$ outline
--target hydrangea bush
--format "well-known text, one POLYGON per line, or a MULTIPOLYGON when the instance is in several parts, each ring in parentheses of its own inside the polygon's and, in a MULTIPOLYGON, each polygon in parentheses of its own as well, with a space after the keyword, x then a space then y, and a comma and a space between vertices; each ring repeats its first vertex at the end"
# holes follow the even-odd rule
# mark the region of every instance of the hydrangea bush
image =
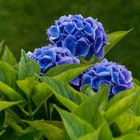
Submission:
POLYGON ((105 57, 106 53, 120 40, 130 31, 119 31, 112 33, 106 34, 104 27, 98 20, 91 17, 84 18, 84 17, 80 15, 61 16, 60 19, 55 21, 55 25, 52 25, 47 31, 48 39, 50 40, 50 44, 40 48, 36 48, 33 52, 26 52, 21 49, 21 58, 18 63, 11 51, 5 46, 4 42, 1 42, 0 47, 0 100, 0 139, 3 140, 131 140, 140 140, 140 134, 139 136, 140 126, 140 82, 132 77, 132 73, 125 66, 115 62, 108 61, 105 57))

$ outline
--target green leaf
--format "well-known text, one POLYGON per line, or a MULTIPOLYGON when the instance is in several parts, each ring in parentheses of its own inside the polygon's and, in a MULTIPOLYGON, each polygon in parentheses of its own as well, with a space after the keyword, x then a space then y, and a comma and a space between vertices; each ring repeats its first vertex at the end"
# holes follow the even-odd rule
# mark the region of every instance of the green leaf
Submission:
POLYGON ((90 97, 96 94, 90 85, 86 84, 88 85, 86 85, 83 87, 82 88, 81 92, 88 96, 89 97, 90 97))
POLYGON ((1 90, 0 94, 4 95, 10 99, 14 101, 20 101, 20 100, 24 101, 24 98, 17 92, 13 89, 7 85, 1 82, 0 83, 0 92, 1 90))
POLYGON ((135 115, 140 116, 140 96, 139 96, 134 104, 131 109, 132 109, 135 114, 135 115))
POLYGON ((64 65, 60 65, 52 68, 44 75, 51 77, 56 76, 62 73, 67 71, 68 70, 76 68, 86 66, 82 64, 62 64, 64 65))
MULTIPOLYGON (((101 127, 99 138, 99 140, 112 140, 112 133, 107 122, 105 120, 102 124, 102 122, 100 123, 101 127)), ((99 128, 100 128, 100 127, 99 126, 99 128)))
POLYGON ((91 133, 95 131, 95 130, 90 124, 85 121, 81 119, 77 116, 69 112, 63 110, 55 106, 55 107, 59 113, 63 121, 63 122, 68 134, 72 140, 76 140, 81 137, 88 133, 91 133))
POLYGON ((76 67, 71 69, 67 69, 67 71, 63 72, 58 75, 54 76, 55 79, 61 80, 65 82, 69 82, 82 73, 82 72, 91 67, 91 65, 81 65, 81 67, 78 66, 80 64, 76 65, 79 67, 76 67))
POLYGON ((18 112, 13 112, 15 111, 9 108, 7 109, 6 110, 6 111, 8 115, 5 117, 8 117, 7 122, 7 123, 11 122, 9 123, 13 122, 17 122, 18 124, 22 124, 23 123, 20 117, 17 115, 20 115, 16 113, 18 112))
POLYGON ((100 133, 99 140, 105 139, 110 140, 111 140, 112 136, 111 132, 108 125, 106 121, 102 115, 102 111, 105 107, 106 103, 108 99, 108 86, 106 85, 102 85, 104 86, 101 86, 98 92, 99 93, 97 93, 89 98, 89 99, 86 100, 81 104, 77 108, 73 113, 74 113, 78 116, 84 120, 88 122, 95 128, 99 128, 101 125, 101 124, 103 125, 101 131, 101 135, 100 133))
POLYGON ((45 122, 53 125, 61 129, 65 128, 64 127, 63 122, 62 121, 52 120, 45 120, 45 122))
POLYGON ((131 31, 133 30, 131 29, 132 30, 124 31, 119 31, 108 34, 108 38, 107 42, 108 42, 110 43, 106 45, 105 48, 105 54, 107 54, 112 47, 123 38, 131 31))
POLYGON ((1 59, 1 61, 2 61, 11 65, 13 65, 17 64, 16 58, 14 57, 13 53, 9 50, 7 46, 6 45, 4 53, 1 59))
POLYGON ((126 133, 132 131, 136 131, 137 129, 140 125, 140 116, 135 116, 130 110, 128 113, 128 111, 124 113, 117 118, 115 122, 118 126, 120 129, 122 133, 126 133))
POLYGON ((87 99, 88 100, 83 101, 83 103, 78 106, 80 107, 76 107, 78 108, 74 111, 75 114, 84 120, 85 120, 95 127, 96 129, 98 126, 99 124, 100 126, 101 121, 104 121, 100 118, 102 117, 99 117, 100 113, 99 115, 99 108, 102 102, 105 101, 108 94, 108 86, 105 85, 101 87, 98 93, 87 99))
POLYGON ((0 42, 0 59, 1 59, 3 54, 4 48, 4 40, 0 42))
POLYGON ((52 91, 51 91, 46 83, 40 83, 38 84, 34 87, 33 92, 34 93, 32 98, 34 102, 37 107, 41 106, 41 104, 43 104, 46 100, 52 96, 52 91))
POLYGON ((100 126, 97 130, 92 133, 89 133, 80 138, 79 140, 112 140, 112 135, 110 130, 107 124, 106 122, 106 124, 102 125, 104 124, 100 124, 100 126))
POLYGON ((104 113, 104 117, 105 117, 109 124, 111 123, 118 117, 128 109, 135 103, 137 99, 140 95, 140 89, 136 91, 130 95, 120 100, 114 104, 104 113))
POLYGON ((140 140, 140 135, 136 133, 128 133, 130 134, 126 134, 118 138, 114 138, 111 140, 140 140))
POLYGON ((21 124, 19 125, 15 122, 11 122, 10 125, 11 128, 13 129, 17 136, 27 135, 27 134, 35 132, 34 129, 35 128, 33 128, 30 126, 29 125, 26 129, 22 129, 21 124))
POLYGON ((1 130, 0 133, 0 137, 7 131, 5 130, 1 130))
POLYGON ((0 101, 0 111, 4 111, 3 110, 15 105, 16 105, 22 102, 22 101, 13 102, 7 101, 0 101))
POLYGON ((34 140, 35 134, 34 133, 30 133, 26 135, 24 135, 20 137, 15 134, 14 130, 11 129, 13 128, 7 128, 6 132, 1 136, 0 137, 1 140, 34 140))
POLYGON ((98 130, 95 131, 95 132, 87 134, 79 139, 80 140, 99 140, 100 131, 98 130))
POLYGON ((0 43, 0 53, 4 44, 4 40, 3 39, 0 43))
POLYGON ((133 77, 133 83, 138 86, 139 84, 140 86, 140 81, 137 79, 133 77))
POLYGON ((134 92, 138 90, 138 87, 135 88, 123 91, 118 94, 117 94, 113 97, 111 99, 108 103, 107 106, 107 108, 110 108, 113 104, 117 103, 120 99, 125 98, 125 97, 130 95, 134 93, 134 92))
POLYGON ((85 99, 86 99, 86 96, 85 96, 79 92, 75 90, 68 84, 62 81, 54 79, 55 78, 45 77, 41 77, 40 79, 46 83, 47 83, 50 88, 54 94, 58 94, 74 102, 74 103, 79 104, 85 99))
POLYGON ((63 138, 61 139, 64 140, 70 140, 66 137, 65 136, 63 132, 65 132, 63 130, 59 128, 54 125, 51 124, 44 121, 34 121, 30 122, 26 122, 36 130, 38 131, 43 135, 49 140, 55 140, 59 137, 63 138))
POLYGON ((71 111, 73 111, 79 106, 70 100, 54 92, 54 93, 56 97, 59 101, 61 103, 68 109, 71 111))
POLYGON ((25 93, 27 99, 31 99, 32 96, 32 92, 36 84, 37 86, 38 82, 38 81, 35 80, 31 77, 29 77, 23 80, 18 80, 17 83, 18 87, 25 93))
POLYGON ((27 77, 31 77, 35 74, 38 74, 38 76, 40 72, 40 68, 38 64, 39 63, 37 63, 27 56, 26 52, 23 50, 21 50, 21 59, 19 65, 19 79, 21 80, 26 78, 27 77))
POLYGON ((17 73, 10 65, 3 62, 0 62, 0 81, 1 81, 10 86, 13 87, 15 86, 15 82, 17 79, 17 73))

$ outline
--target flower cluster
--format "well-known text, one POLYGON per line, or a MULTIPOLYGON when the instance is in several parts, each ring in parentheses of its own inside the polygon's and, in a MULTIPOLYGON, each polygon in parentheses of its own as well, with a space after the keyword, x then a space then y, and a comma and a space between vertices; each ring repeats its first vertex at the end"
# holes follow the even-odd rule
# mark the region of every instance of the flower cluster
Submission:
POLYGON ((64 16, 60 17, 60 19, 55 22, 55 25, 52 25, 47 31, 48 37, 49 39, 54 45, 65 48, 68 48, 74 56, 82 56, 88 58, 89 58, 93 55, 97 58, 101 59, 102 58, 104 57, 104 45, 108 44, 107 43, 107 36, 103 26, 101 23, 91 17, 85 18, 83 16, 79 15, 71 15, 67 16, 64 16))
POLYGON ((131 72, 126 69, 125 66, 117 64, 117 63, 107 61, 107 59, 103 59, 100 63, 97 63, 85 72, 79 77, 76 79, 72 81, 72 84, 80 88, 78 89, 81 90, 83 86, 87 85, 87 84, 91 86, 94 90, 95 92, 99 90, 100 85, 105 84, 107 84, 110 88, 110 96, 112 96, 120 92, 125 90, 130 89, 133 87, 132 79, 132 75, 131 72))
MULTIPOLYGON (((80 15, 71 15, 67 16, 63 16, 58 20, 56 20, 55 25, 52 25, 47 31, 48 38, 52 44, 35 50, 34 53, 28 52, 28 56, 30 57, 40 65, 41 71, 41 75, 43 75, 52 67, 59 65, 65 64, 80 63, 79 57, 83 57, 87 59, 91 58, 93 55, 97 58, 100 59, 104 58, 104 47, 107 43, 107 36, 103 26, 101 23, 91 17, 85 18, 80 15)), ((99 63, 97 63, 82 74, 74 79, 70 83, 75 89, 80 90, 87 84, 91 86, 96 93, 102 84, 107 84, 110 89, 109 96, 112 96, 122 91, 129 89, 133 87, 132 78, 131 72, 129 71, 123 66, 113 62, 108 62, 105 58, 99 63)))
POLYGON ((30 57, 40 65, 41 71, 41 75, 44 75, 51 67, 59 65, 65 64, 80 63, 80 60, 72 55, 70 51, 69 50, 65 48, 55 47, 53 45, 49 45, 44 47, 36 49, 35 49, 33 53, 32 52, 28 52, 27 55, 30 57))

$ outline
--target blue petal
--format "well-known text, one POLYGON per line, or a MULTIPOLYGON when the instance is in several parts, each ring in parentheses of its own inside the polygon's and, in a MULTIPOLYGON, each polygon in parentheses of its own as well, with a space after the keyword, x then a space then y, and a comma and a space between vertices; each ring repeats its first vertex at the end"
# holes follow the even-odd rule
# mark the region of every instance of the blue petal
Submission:
POLYGON ((80 59, 79 59, 75 57, 73 57, 73 63, 80 63, 80 59))
POLYGON ((56 62, 56 65, 68 64, 72 64, 73 62, 73 61, 71 57, 63 57, 59 60, 61 61, 56 62))
POLYGON ((51 51, 54 49, 52 47, 52 50, 48 50, 50 49, 44 51, 43 54, 43 55, 48 56, 54 59, 54 62, 56 58, 56 54, 55 51, 51 51))
POLYGON ((83 37, 85 37, 85 33, 81 31, 77 31, 75 34, 76 38, 79 39, 83 37))
POLYGON ((77 77, 70 82, 71 84, 76 86, 80 86, 80 79, 81 78, 77 77))
POLYGON ((98 59, 102 59, 104 56, 104 47, 102 47, 99 52, 95 54, 95 57, 98 59))
POLYGON ((115 94, 116 94, 129 88, 126 87, 128 86, 120 86, 116 85, 112 87, 112 93, 115 94))
POLYGON ((53 65, 51 64, 53 61, 52 57, 48 56, 45 56, 43 57, 40 59, 39 58, 39 62, 38 62, 42 70, 43 69, 45 68, 48 67, 49 64, 53 65))
POLYGON ((94 45, 95 41, 95 37, 87 35, 86 36, 86 40, 88 40, 88 42, 91 46, 94 45))
POLYGON ((97 38, 94 45, 94 48, 97 54, 101 49, 101 48, 103 45, 102 38, 97 38))
POLYGON ((80 20, 76 23, 76 27, 78 30, 82 30, 84 26, 83 22, 80 20))
POLYGON ((75 55, 76 45, 76 41, 77 41, 75 37, 71 35, 68 35, 65 39, 63 43, 63 47, 65 48, 65 47, 69 49, 73 55, 75 55))
POLYGON ((73 23, 67 23, 64 28, 65 28, 65 31, 69 34, 70 34, 74 31, 75 27, 73 23))
POLYGON ((29 51, 27 52, 27 56, 32 57, 33 55, 33 53, 29 51))
POLYGON ((72 56, 72 55, 69 49, 65 48, 62 48, 61 53, 61 55, 66 56, 72 56))
POLYGON ((54 62, 53 61, 47 65, 44 69, 41 69, 41 71, 45 74, 50 68, 54 66, 54 62))
POLYGON ((36 59, 37 59, 42 56, 42 52, 43 53, 41 49, 35 49, 34 56, 36 59))
POLYGON ((104 76, 112 74, 111 73, 111 69, 104 67, 100 67, 96 69, 96 74, 99 76, 104 76))
POLYGON ((89 23, 86 23, 85 27, 84 28, 84 32, 88 35, 92 35, 94 37, 95 36, 95 32, 89 23))
POLYGON ((97 23, 97 21, 91 17, 87 17, 89 18, 86 18, 86 21, 91 24, 92 28, 97 29, 97 27, 98 27, 96 23, 97 23))
POLYGON ((83 20, 83 16, 81 15, 69 15, 69 17, 73 20, 77 19, 78 20, 83 20))
POLYGON ((94 53, 94 49, 91 45, 88 53, 86 56, 87 59, 91 58, 94 53))
POLYGON ((89 85, 93 84, 92 83, 92 77, 87 74, 84 74, 82 78, 82 82, 81 84, 82 88, 83 86, 88 84, 89 85))
POLYGON ((116 65, 114 66, 112 66, 112 72, 116 72, 119 73, 119 71, 116 65))
POLYGON ((130 83, 127 83, 128 90, 129 89, 133 88, 133 84, 132 80, 130 83))
POLYGON ((113 72, 112 75, 112 82, 117 83, 115 84, 119 83, 119 73, 117 72, 113 72))
POLYGON ((131 72, 126 70, 125 68, 122 72, 125 78, 126 82, 128 82, 128 83, 132 81, 132 76, 131 72))
POLYGON ((110 77, 111 76, 102 77, 96 76, 98 77, 94 77, 92 81, 92 88, 96 90, 97 92, 99 88, 99 86, 100 86, 104 84, 110 85, 111 84, 110 77))
POLYGON ((96 76, 92 78, 92 83, 91 84, 93 89, 97 91, 99 87, 99 83, 101 79, 99 78, 101 77, 96 76))
POLYGON ((51 26, 51 28, 49 28, 48 33, 49 37, 53 40, 57 39, 58 38, 60 34, 59 29, 55 26, 51 26))
POLYGON ((96 38, 98 38, 102 37, 102 32, 101 31, 97 29, 95 32, 96 36, 95 34, 96 38))
POLYGON ((78 40, 76 47, 76 54, 74 55, 79 56, 86 56, 88 54, 90 46, 88 45, 87 41, 83 38, 82 38, 78 40))
POLYGON ((62 56, 60 55, 62 54, 57 54, 56 57, 56 62, 60 61, 62 56))
POLYGON ((121 72, 120 70, 119 75, 119 83, 122 84, 122 85, 127 83, 125 79, 125 77, 121 72))
POLYGON ((110 85, 111 83, 111 79, 110 81, 111 77, 109 76, 105 76, 104 78, 103 76, 99 82, 99 86, 103 84, 105 84, 110 85))

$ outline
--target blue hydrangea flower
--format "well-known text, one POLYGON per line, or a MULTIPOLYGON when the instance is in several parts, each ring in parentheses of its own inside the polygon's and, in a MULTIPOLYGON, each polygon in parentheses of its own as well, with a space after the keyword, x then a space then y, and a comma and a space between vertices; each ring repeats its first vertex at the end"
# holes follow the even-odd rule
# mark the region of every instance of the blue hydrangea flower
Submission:
POLYGON ((50 41, 58 47, 68 48, 74 56, 82 56, 88 58, 90 58, 93 54, 96 58, 101 59, 104 57, 104 47, 107 43, 107 36, 103 26, 100 22, 96 20, 91 17, 85 18, 83 16, 79 15, 71 15, 67 16, 63 16, 58 20, 56 20, 55 25, 51 26, 47 31, 47 34, 50 41))
POLYGON ((28 52, 27 55, 30 57, 40 65, 41 70, 41 74, 44 75, 51 67, 59 65, 65 64, 80 63, 80 60, 72 55, 70 51, 66 48, 53 47, 55 46, 52 45, 48 45, 50 46, 46 46, 41 48, 35 49, 33 53, 32 52, 28 52))
POLYGON ((122 91, 133 88, 132 76, 131 72, 126 69, 125 66, 117 64, 117 63, 107 61, 107 59, 103 59, 100 63, 97 63, 86 71, 81 75, 75 79, 71 82, 73 86, 80 89, 78 90, 81 90, 83 86, 87 85, 88 84, 92 87, 95 92, 97 92, 99 88, 102 84, 106 84, 108 85, 110 89, 110 93, 109 96, 112 96, 122 91))

